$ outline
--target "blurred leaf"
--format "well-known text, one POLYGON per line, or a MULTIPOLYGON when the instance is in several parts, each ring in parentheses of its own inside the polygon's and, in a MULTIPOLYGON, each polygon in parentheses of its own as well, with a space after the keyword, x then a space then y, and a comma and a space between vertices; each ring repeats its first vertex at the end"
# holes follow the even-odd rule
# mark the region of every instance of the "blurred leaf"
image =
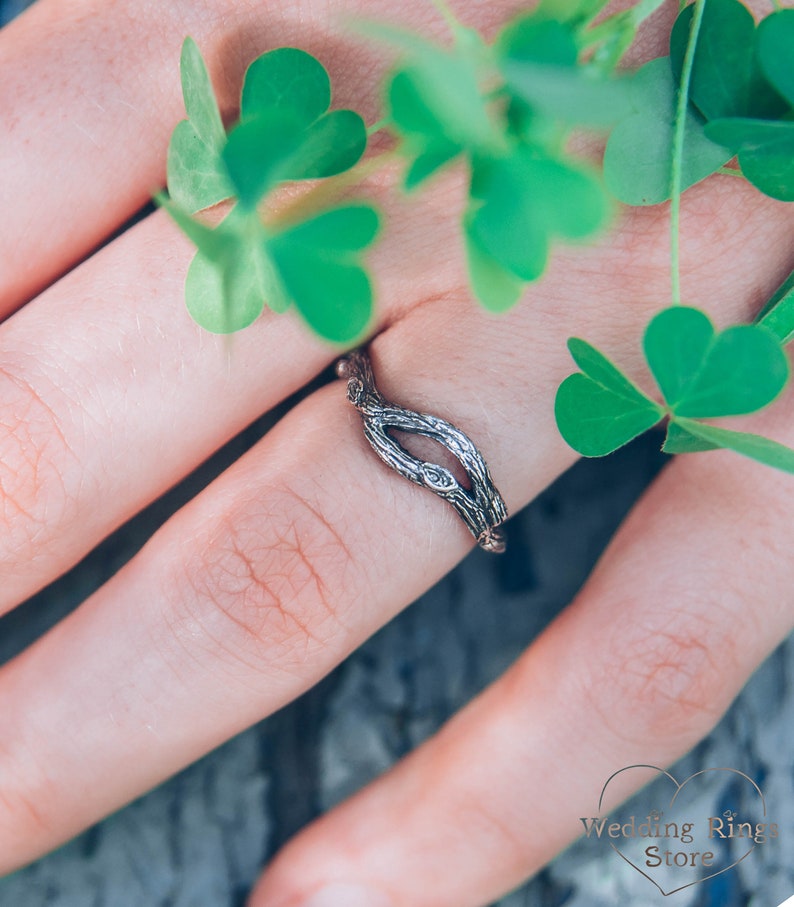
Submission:
POLYGON ((273 240, 278 243, 286 241, 292 244, 307 247, 316 247, 330 254, 353 255, 367 248, 377 237, 380 221, 377 211, 369 205, 361 204, 352 204, 329 210, 300 223, 289 227, 273 240))
POLYGON ((608 209, 605 196, 597 180, 585 170, 574 169, 566 163, 538 155, 529 148, 518 146, 509 157, 476 161, 472 183, 470 208, 467 215, 470 235, 475 239, 480 249, 521 280, 535 280, 545 268, 550 238, 556 236, 572 239, 581 239, 592 234, 605 222, 608 209))
POLYGON ((653 318, 645 332, 644 345, 647 360, 667 403, 677 416, 705 418, 745 414, 757 411, 770 403, 782 390, 788 378, 788 361, 775 336, 765 328, 754 325, 732 326, 717 334, 707 316, 698 310, 681 306, 675 306, 664 310, 653 318))
POLYGON ((783 347, 794 338, 794 271, 792 271, 766 304, 763 310, 756 318, 756 322, 774 333, 783 347))
POLYGON ((477 236, 472 234, 467 221, 464 225, 464 236, 470 284, 475 296, 486 309, 493 312, 502 312, 508 310, 519 300, 523 286, 522 281, 496 261, 480 244, 477 236))
POLYGON ((237 254, 221 265, 208 259, 198 251, 188 270, 185 287, 187 307, 192 318, 204 329, 217 334, 228 334, 242 329, 253 323, 263 310, 265 299, 265 289, 259 279, 258 273, 250 259, 251 250, 245 247, 237 249, 237 254))
POLYGON ((668 423, 666 436, 662 447, 662 451, 669 454, 681 454, 703 452, 716 449, 720 446, 690 434, 677 420, 671 419, 668 423))
POLYGON ((254 207, 275 182, 329 177, 348 170, 358 162, 366 149, 367 137, 365 124, 358 113, 346 109, 327 112, 331 101, 331 87, 327 72, 317 59, 304 51, 287 47, 272 51, 256 59, 248 68, 243 86, 241 123, 230 136, 225 161, 243 203, 254 207))
POLYGON ((292 159, 300 145, 300 128, 294 119, 281 111, 272 111, 257 118, 243 121, 232 130, 222 154, 222 159, 240 202, 245 208, 254 208, 267 191, 285 177, 292 159))
POLYGON ((409 190, 417 187, 462 151, 462 145, 447 138, 442 125, 427 104, 417 86, 415 76, 403 69, 395 74, 388 85, 387 104, 391 118, 403 141, 403 153, 412 160, 404 178, 404 187, 409 190))
POLYGON ((559 66, 541 65, 525 62, 506 61, 501 67, 511 91, 533 107, 546 115, 573 125, 600 127, 608 126, 626 117, 631 111, 629 92, 630 78, 615 79, 602 76, 594 69, 570 69, 559 66))
POLYGON ((378 229, 378 217, 374 209, 363 205, 351 205, 326 212, 298 225, 289 228, 271 239, 269 248, 285 289, 310 327, 323 338, 338 343, 350 343, 360 338, 371 320, 373 299, 369 277, 360 262, 360 253, 374 238, 378 229))
MULTIPOLYGON (((782 110, 781 99, 766 79, 759 64, 755 21, 746 6, 738 0, 707 0, 694 58, 690 85, 689 98, 707 119, 751 116, 756 117, 777 116, 782 110)), ((679 14, 671 34, 670 53, 675 80, 679 82, 694 10, 690 4, 679 14)))
POLYGON ((494 46, 496 57, 501 64, 518 63, 529 63, 574 68, 578 60, 579 48, 572 28, 561 21, 553 19, 538 19, 537 10, 510 23, 500 34, 494 46))
POLYGON ((241 119, 246 120, 279 111, 286 114, 300 126, 307 127, 328 110, 331 102, 331 86, 327 71, 317 59, 310 54, 297 48, 283 47, 264 54, 253 61, 246 71, 241 98, 241 119))
POLYGON ((363 155, 367 142, 367 131, 363 120, 359 114, 351 110, 344 109, 329 112, 307 127, 295 152, 291 155, 283 178, 289 180, 315 179, 332 176, 352 168, 363 155))
POLYGON ((737 154, 742 171, 746 178, 765 194, 782 201, 794 201, 794 121, 780 121, 739 118, 713 120, 706 127, 706 135, 730 148, 737 154))
POLYGON ((761 66, 768 79, 794 108, 794 65, 792 58, 794 51, 794 9, 783 9, 773 13, 762 21, 758 27, 758 50, 761 66))
POLYGON ((460 152, 483 153, 503 146, 503 136, 491 116, 481 81, 485 48, 480 38, 465 41, 449 50, 437 46, 415 34, 381 26, 367 26, 367 32, 398 46, 404 53, 403 65, 394 73, 387 86, 387 106, 395 132, 402 139, 400 150, 410 161, 405 185, 411 188, 418 185, 460 152))
POLYGON ((725 429, 688 419, 676 419, 680 427, 697 438, 721 448, 726 448, 767 465, 789 473, 794 473, 794 450, 776 442, 757 435, 725 429))
MULTIPOLYGON (((633 206, 658 204, 670 198, 673 133, 675 114, 675 89, 669 58, 658 58, 642 66, 633 78, 629 89, 633 112, 615 126, 607 143, 604 160, 604 176, 607 187, 620 200, 633 206)), ((708 176, 730 159, 732 153, 705 137, 702 123, 690 113, 686 118, 682 170, 682 190, 708 176)))
POLYGON ((656 424, 662 417, 664 411, 649 399, 634 400, 610 390, 584 374, 575 373, 564 380, 558 390, 555 402, 555 416, 558 428, 564 440, 576 451, 586 457, 604 456, 621 447, 656 424))

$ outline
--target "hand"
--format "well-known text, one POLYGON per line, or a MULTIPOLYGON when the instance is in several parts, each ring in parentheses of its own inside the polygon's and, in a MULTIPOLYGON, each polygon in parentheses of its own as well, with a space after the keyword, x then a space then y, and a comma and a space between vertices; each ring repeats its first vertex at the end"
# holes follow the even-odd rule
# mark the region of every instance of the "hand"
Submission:
MULTIPOLYGON (((162 183, 167 136, 181 114, 176 63, 184 34, 196 36, 231 110, 244 64, 267 47, 291 43, 317 51, 336 79, 337 97, 376 118, 376 100, 360 101, 362 81, 371 86, 371 57, 338 26, 324 3, 277 10, 219 0, 152 7, 88 0, 76 8, 44 0, 0 35, 0 121, 9 125, 3 154, 2 307, 10 316, 0 328, 0 565, 0 607, 6 611, 63 572, 104 537, 256 417, 305 384, 336 357, 291 316, 267 315, 228 346, 193 326, 182 305, 182 282, 191 251, 162 214, 153 215, 92 254, 162 183)), ((301 693, 462 558, 472 541, 449 507, 386 470, 370 451, 339 383, 311 394, 250 451, 155 534, 139 555, 72 615, 0 671, 0 849, 3 872, 30 861, 301 693)), ((253 907, 298 907, 329 883, 354 907, 352 886, 365 886, 367 907, 477 907, 533 873, 576 835, 605 776, 630 762, 670 763, 706 734, 758 663, 792 628, 789 512, 794 494, 790 479, 728 453, 713 453, 674 461, 633 512, 578 598, 503 677, 398 768, 298 836, 276 859, 251 899, 253 907), (542 841, 528 827, 527 816, 547 829, 542 841)), ((637 371, 640 327, 668 300, 665 210, 626 212, 598 247, 558 252, 545 279, 505 318, 488 317, 468 300, 454 224, 461 198, 455 177, 441 179, 413 206, 394 196, 388 175, 368 187, 389 211, 388 229, 373 258, 380 306, 372 355, 381 390, 392 400, 449 417, 477 441, 512 512, 530 500, 575 459, 556 433, 552 413, 553 391, 571 367, 564 340, 577 332, 637 371)), ((719 176, 686 194, 684 210, 683 291, 723 324, 750 318, 790 267, 791 209, 719 176)), ((794 442, 791 395, 752 425, 787 443, 794 442)), ((481 26, 503 21, 505 10, 477 8, 481 26)), ((415 25, 429 15, 419 3, 399 11, 415 25)), ((394 19, 391 5, 367 4, 367 15, 394 19)), ((659 22, 643 53, 658 52, 663 30, 659 22)))

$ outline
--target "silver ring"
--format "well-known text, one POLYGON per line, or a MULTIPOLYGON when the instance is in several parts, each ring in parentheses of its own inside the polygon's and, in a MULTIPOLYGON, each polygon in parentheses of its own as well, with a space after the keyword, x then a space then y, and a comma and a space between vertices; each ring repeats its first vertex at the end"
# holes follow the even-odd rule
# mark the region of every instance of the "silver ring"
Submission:
POLYGON ((481 547, 489 552, 502 553, 506 546, 504 532, 498 528, 508 517, 506 506, 492 479, 484 458, 468 436, 450 423, 436 416, 415 412, 389 402, 377 390, 369 357, 364 350, 358 349, 339 361, 336 367, 337 376, 347 380, 347 397, 362 416, 364 434, 377 455, 388 466, 404 477, 444 498, 454 507, 481 547), (470 487, 466 489, 446 467, 416 458, 402 447, 389 433, 389 429, 426 436, 439 443, 459 460, 469 479, 470 487))

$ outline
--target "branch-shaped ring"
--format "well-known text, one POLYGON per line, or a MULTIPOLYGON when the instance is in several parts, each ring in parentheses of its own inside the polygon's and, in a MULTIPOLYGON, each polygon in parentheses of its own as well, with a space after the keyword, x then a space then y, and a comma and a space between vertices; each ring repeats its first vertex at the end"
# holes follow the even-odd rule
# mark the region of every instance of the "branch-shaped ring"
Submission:
POLYGON ((494 484, 484 458, 467 435, 450 423, 436 416, 415 412, 389 402, 378 392, 369 358, 364 350, 356 350, 337 363, 337 375, 347 380, 347 397, 362 416, 364 434, 375 452, 384 463, 407 479, 432 491, 449 502, 456 510, 482 548, 491 552, 503 552, 506 545, 503 531, 497 527, 507 519, 507 508, 494 484), (441 465, 421 460, 411 454, 389 434, 389 429, 425 436, 439 443, 459 460, 469 479, 470 488, 463 487, 450 470, 441 465))

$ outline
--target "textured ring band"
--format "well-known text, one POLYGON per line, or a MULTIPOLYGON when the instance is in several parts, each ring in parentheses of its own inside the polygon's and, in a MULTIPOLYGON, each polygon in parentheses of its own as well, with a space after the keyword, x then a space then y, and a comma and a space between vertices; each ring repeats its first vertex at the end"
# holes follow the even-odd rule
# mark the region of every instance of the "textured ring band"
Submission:
POLYGON ((376 453, 384 463, 407 479, 432 491, 452 504, 481 547, 490 552, 504 552, 506 545, 504 534, 498 527, 507 519, 507 508, 494 484, 482 455, 467 435, 450 423, 436 416, 414 412, 389 402, 378 392, 369 358, 364 350, 356 350, 337 363, 337 375, 347 380, 347 397, 361 414, 365 436, 376 453), (389 434, 389 429, 425 436, 439 443, 459 460, 469 479, 470 487, 465 489, 447 467, 415 458, 389 434))

